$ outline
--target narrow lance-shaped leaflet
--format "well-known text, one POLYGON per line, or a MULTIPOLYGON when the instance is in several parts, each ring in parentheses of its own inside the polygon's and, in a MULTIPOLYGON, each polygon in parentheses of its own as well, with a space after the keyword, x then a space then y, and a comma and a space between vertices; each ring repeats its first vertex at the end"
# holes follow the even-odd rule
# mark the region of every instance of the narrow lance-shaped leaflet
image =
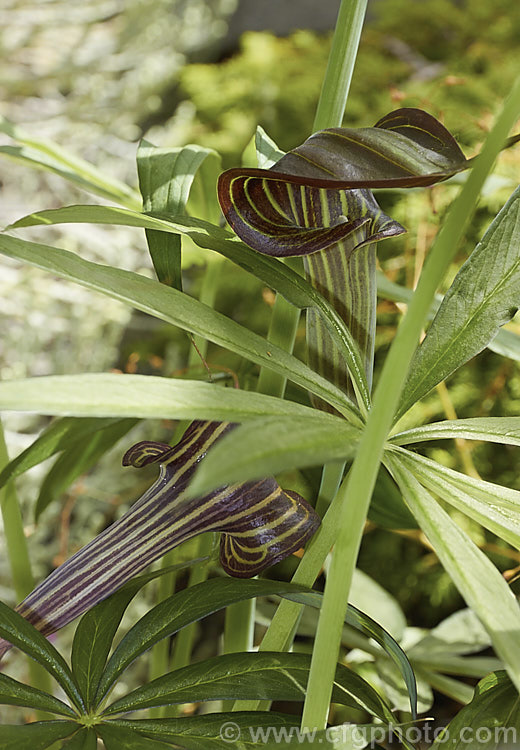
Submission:
MULTIPOLYGON (((127 450, 122 463, 139 468, 151 463, 160 463, 160 477, 123 516, 48 576, 16 609, 43 634, 49 635, 107 597, 140 571, 174 547, 198 534, 209 531, 222 532, 220 544, 220 561, 226 573, 238 577, 251 577, 300 549, 316 530, 320 522, 313 508, 295 492, 282 490, 273 478, 227 486, 195 499, 187 499, 186 491, 197 466, 214 443, 237 426, 233 423, 198 421, 192 423, 176 446, 150 441, 141 442, 127 450)), ((0 658, 10 645, 0 639, 0 658)))

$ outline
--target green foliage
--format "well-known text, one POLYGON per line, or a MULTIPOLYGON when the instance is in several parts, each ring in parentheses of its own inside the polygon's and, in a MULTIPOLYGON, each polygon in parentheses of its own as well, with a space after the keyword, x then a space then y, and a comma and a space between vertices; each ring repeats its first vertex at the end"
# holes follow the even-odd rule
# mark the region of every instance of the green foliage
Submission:
MULTIPOLYGON (((467 146, 480 139, 480 118, 512 88, 477 161, 466 160, 448 131, 418 109, 412 123, 402 112, 383 117, 373 129, 347 129, 313 139, 326 153, 344 154, 341 186, 309 175, 308 161, 318 164, 307 139, 325 60, 327 43, 304 31, 280 41, 267 34, 246 36, 242 53, 218 66, 188 66, 180 78, 198 108, 191 139, 206 145, 164 149, 143 142, 137 154, 143 212, 134 191, 44 140, 2 124, 16 145, 2 147, 3 155, 44 169, 123 207, 80 205, 33 213, 9 229, 80 223, 144 228, 157 281, 68 251, 5 234, 0 237, 0 252, 119 301, 196 337, 200 358, 218 360, 242 386, 242 391, 190 379, 101 373, 12 380, 0 384, 0 406, 63 416, 0 474, 3 483, 59 453, 40 490, 37 514, 142 418, 244 422, 206 455, 147 439, 134 447, 141 466, 167 454, 177 467, 142 497, 150 503, 158 486, 170 482, 189 521, 193 495, 240 491, 231 484, 280 472, 312 491, 322 521, 293 576, 293 582, 206 577, 217 569, 211 537, 187 564, 180 550, 174 566, 131 581, 82 617, 73 639, 71 666, 38 630, 49 631, 46 615, 0 605, 0 655, 11 643, 25 651, 59 683, 67 698, 1 674, 0 701, 67 718, 1 728, 0 748, 47 748, 60 739, 69 750, 93 750, 98 736, 107 748, 227 747, 221 726, 233 721, 248 748, 252 727, 295 727, 295 720, 276 711, 267 714, 267 700, 303 702, 303 727, 319 730, 320 747, 360 747, 336 728, 324 734, 330 701, 338 705, 333 721, 397 723, 391 705, 402 711, 428 710, 435 689, 468 706, 449 724, 456 738, 462 726, 485 727, 498 709, 504 725, 517 729, 520 663, 518 602, 485 545, 516 560, 520 548, 519 499, 508 458, 501 457, 496 481, 509 471, 511 487, 462 473, 445 440, 482 440, 476 452, 491 467, 493 446, 508 456, 519 445, 517 418, 501 413, 518 414, 518 376, 495 409, 478 413, 489 354, 460 369, 485 347, 518 361, 520 336, 498 330, 512 319, 520 303, 517 262, 518 190, 505 202, 509 181, 491 174, 493 164, 519 114, 520 80, 513 83, 512 50, 520 16, 501 1, 492 9, 477 1, 474 11, 439 0, 413 4, 390 0, 365 34, 347 115, 349 124, 370 123, 389 109, 390 99, 442 109, 467 146), (406 302, 410 310, 396 332, 380 331, 381 350, 393 338, 371 397, 372 341, 348 315, 349 293, 361 301, 370 335, 375 324, 375 249, 364 269, 355 245, 337 241, 342 231, 366 244, 382 238, 401 222, 413 228, 401 262, 409 278, 379 279, 380 299, 406 302), (368 578, 353 596, 375 599, 373 613, 392 622, 392 633, 347 601, 360 544, 367 517, 378 527, 360 557, 408 610, 430 626, 459 593, 469 606, 429 632, 410 632, 398 604, 368 578), (290 352, 301 309, 332 338, 333 368, 320 368, 311 355, 308 366, 290 352), (221 226, 214 190, 220 157, 238 162, 258 123, 256 150, 261 173, 246 150, 247 170, 226 171, 221 179, 220 202, 226 216, 239 215, 248 247, 221 226), (284 597, 257 652, 251 651, 251 608, 233 608, 265 594, 284 597), (145 582, 163 576, 160 595, 118 643, 114 640, 127 608, 145 582), (424 194, 380 193, 382 213, 368 189, 427 185, 471 166, 471 173, 435 190, 436 216, 424 194), (428 391, 449 376, 464 418, 422 424, 443 414, 428 391), (290 235, 288 228, 299 232, 293 249, 311 251, 304 280, 296 266, 257 253, 252 246, 274 256, 290 235), (221 622, 197 654, 194 626, 226 608, 226 654, 217 653, 221 622), (133 663, 151 648, 163 671, 137 688, 127 678, 133 663), (440 228, 414 293, 407 253, 440 228), (233 710, 189 717, 175 715, 178 703, 237 700, 233 710), (238 323, 230 298, 216 311, 215 263, 228 270, 220 294, 245 298, 238 323), (194 248, 200 265, 213 256, 196 300, 191 272, 181 256, 194 248), (270 310, 258 301, 263 284, 277 292, 267 339, 255 331, 270 310), (394 578, 389 569, 389 547, 411 537, 413 546, 394 578), (460 269, 455 252, 466 227, 466 262, 460 269), (502 50, 501 80, 490 63, 497 44, 502 50), (333 193, 346 187, 364 190, 352 216, 352 193, 333 193), (192 486, 179 488, 186 473, 200 463, 192 486), (254 279, 240 290, 234 265, 254 279), (287 652, 297 632, 315 640, 295 642, 303 651, 287 652), (337 375, 342 367, 355 384, 355 396, 337 375), (125 718, 121 713, 153 709, 146 719, 125 718), (304 614, 298 630, 304 604, 320 610, 320 617, 304 614), (177 632, 173 661, 168 660, 169 638, 177 632), (468 682, 487 674, 472 697, 468 682), (323 571, 324 593, 310 588, 323 571), (432 563, 431 586, 425 587, 423 572, 432 563), (338 291, 331 293, 334 274, 341 275, 338 291), (425 339, 418 348, 419 333, 430 323, 425 339), (176 593, 166 574, 178 575, 176 593), (394 426, 402 414, 406 420, 396 435, 394 426), (109 695, 116 685, 120 693, 108 706, 109 695), (260 182, 269 199, 258 202, 260 182), (482 188, 485 194, 481 209, 475 207, 482 188), (321 487, 315 469, 324 465, 321 487), (191 568, 187 587, 181 570, 191 568), (404 591, 411 581, 420 592, 404 591), (252 227, 260 242, 249 241, 252 227), (495 656, 478 654, 493 647, 495 656)), ((104 549, 103 573, 115 571, 111 554, 124 566, 126 549, 119 543, 104 549)), ((69 593, 80 587, 76 557, 63 568, 69 593)), ((49 608, 61 611, 50 582, 35 589, 49 608)), ((197 531, 217 527, 209 494, 197 531)), ((5 516, 6 536, 20 539, 21 519, 5 516)), ((327 79, 323 90, 338 103, 348 93, 327 79)), ((396 257, 396 244, 382 252, 382 266, 390 269, 396 257)), ((312 343, 325 353, 324 338, 310 334, 297 351, 312 343)), ((352 41, 360 30, 360 19, 341 31, 352 41)), ((255 505, 247 523, 268 527, 255 505)), ((101 534, 80 556, 100 547, 111 536, 101 534)), ((396 316, 387 305, 381 318, 393 328, 396 316)), ((284 579, 295 561, 268 573, 284 579)), ((290 745, 311 745, 314 739, 294 736, 290 745)), ((282 531, 274 541, 291 553, 282 531)), ((515 157, 508 154, 501 167, 506 174, 515 157)), ((223 545, 231 544, 227 527, 221 525, 223 545)), ((289 490, 293 510, 303 500, 289 490)), ((472 462, 459 448, 466 470, 472 462)), ((140 545, 138 524, 131 530, 140 545)))

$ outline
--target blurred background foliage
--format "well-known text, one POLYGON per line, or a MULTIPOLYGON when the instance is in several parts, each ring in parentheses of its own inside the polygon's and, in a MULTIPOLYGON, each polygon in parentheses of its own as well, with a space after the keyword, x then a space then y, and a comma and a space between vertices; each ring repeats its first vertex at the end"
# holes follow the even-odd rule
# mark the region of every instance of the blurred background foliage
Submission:
MULTIPOLYGON (((219 150, 225 167, 238 164, 259 123, 284 150, 301 143, 310 133, 332 34, 300 27, 299 3, 283 4, 290 18, 278 36, 268 30, 277 26, 266 11, 263 30, 248 32, 246 0, 90 0, 86 2, 7 0, 0 10, 0 114, 38 137, 48 137, 135 188, 135 144, 142 137, 162 147, 195 143, 219 150), (240 37, 235 23, 239 13, 244 33, 240 37)), ((477 151, 518 69, 520 4, 514 0, 372 0, 362 41, 344 124, 352 126, 372 125, 384 114, 400 106, 420 106, 441 119, 454 134, 469 157, 477 151)), ((186 336, 142 315, 134 315, 120 304, 6 259, 0 260, 0 378, 107 369, 205 378, 201 364, 186 370, 190 346, 186 336)), ((117 447, 48 508, 37 528, 27 524, 37 579, 100 531, 140 490, 119 466, 122 447, 117 447)), ((395 596, 413 626, 430 627, 463 604, 424 538, 413 531, 395 533, 369 522, 359 566, 395 596)), ((415 409, 414 419, 426 421, 454 416, 520 415, 520 377, 518 364, 486 350, 415 409)), ((383 243, 378 251, 381 265, 389 279, 413 287, 432 240, 456 189, 449 184, 420 191, 379 193, 384 209, 409 229, 405 238, 383 243)), ((72 226, 24 232, 24 236, 71 249, 94 260, 152 275, 143 233, 123 227, 72 226)), ((56 176, 2 158, 0 220, 3 225, 31 211, 66 204, 97 201, 56 176)), ((520 489, 518 449, 490 444, 459 446, 439 441, 428 453, 453 468, 479 472, 483 478, 520 489)), ((274 294, 244 272, 226 263, 217 294, 216 308, 261 333, 266 333, 274 294)), ((503 153, 457 260, 462 262, 519 180, 520 148, 503 153)), ((40 416, 6 415, 7 435, 12 456, 27 446, 48 421, 40 416)), ((519 555, 473 523, 468 530, 502 570, 513 570, 520 562, 519 555)), ((379 302, 378 361, 391 342, 400 313, 395 303, 379 302)), ((256 369, 210 345, 209 364, 237 370, 243 388, 254 384, 256 369)), ((48 463, 34 469, 18 484, 28 519, 39 485, 49 467, 48 463)), ((197 294, 207 256, 200 251, 188 253, 185 266, 186 291, 197 294)), ((318 471, 284 477, 285 483, 311 497, 318 484, 318 471)), ((127 444, 143 436, 170 439, 172 424, 137 426, 127 444)), ((4 555, 0 557, 0 598, 14 604, 4 555)), ((317 22, 323 5, 335 9, 339 3, 304 3, 317 22)), ((295 559, 284 562, 273 574, 289 575, 295 559)), ((304 356, 303 325, 296 344, 297 354, 304 356)))

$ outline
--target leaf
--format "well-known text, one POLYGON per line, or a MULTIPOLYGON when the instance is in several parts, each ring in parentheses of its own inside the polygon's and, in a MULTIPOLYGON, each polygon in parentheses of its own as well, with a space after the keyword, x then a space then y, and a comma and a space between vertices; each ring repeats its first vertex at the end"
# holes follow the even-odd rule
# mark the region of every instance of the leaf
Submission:
MULTIPOLYGON (((19 648, 46 669, 57 681, 75 705, 79 708, 83 709, 83 703, 76 684, 70 669, 63 658, 51 643, 17 612, 8 607, 0 601, 0 636, 11 644, 19 648)), ((4 653, 0 647, 0 656, 4 653)))
POLYGON ((299 588, 291 584, 264 580, 236 580, 225 578, 208 580, 177 593, 157 605, 135 624, 121 641, 110 658, 95 697, 98 705, 120 674, 139 656, 161 640, 170 636, 187 625, 234 603, 259 596, 278 594, 299 588))
POLYGON ((349 598, 351 604, 368 616, 377 621, 396 641, 401 641, 406 627, 406 618, 397 600, 385 589, 372 578, 357 567, 354 572, 349 598))
POLYGON ((399 454, 401 462, 407 465, 420 480, 422 484, 437 494, 444 500, 520 550, 520 492, 512 489, 473 478, 452 470, 426 458, 402 449, 399 454))
POLYGON ((88 437, 104 427, 114 424, 116 420, 112 418, 105 419, 93 418, 78 419, 73 417, 54 420, 31 445, 6 465, 0 474, 0 488, 9 480, 15 478, 34 466, 42 462, 56 453, 64 450, 84 441, 88 437))
POLYGON ((97 736, 93 728, 87 729, 84 728, 79 731, 69 740, 62 745, 61 750, 96 750, 97 746, 97 736))
POLYGON ((159 719, 141 719, 133 720, 118 718, 111 720, 110 726, 131 728, 140 734, 180 746, 185 750, 227 750, 232 744, 237 747, 239 741, 244 749, 258 747, 258 740, 263 739, 262 729, 269 735, 279 730, 299 727, 299 717, 264 711, 239 712, 201 714, 190 717, 159 719))
MULTIPOLYGON (((311 659, 309 654, 257 652, 224 654, 168 673, 137 689, 105 708, 104 714, 108 716, 113 714, 178 703, 228 699, 304 701, 311 659)), ((333 702, 364 710, 388 724, 393 722, 394 717, 390 709, 379 695, 364 679, 343 665, 337 664, 332 696, 333 702)))
POLYGON ((193 496, 207 492, 227 483, 257 479, 289 469, 320 465, 333 460, 343 460, 354 457, 360 434, 360 430, 341 419, 313 409, 313 418, 295 416, 258 419, 239 426, 220 441, 202 463, 196 473, 190 492, 193 496))
POLYGON ((20 682, 6 675, 0 673, 0 704, 32 707, 33 709, 45 711, 75 718, 76 714, 72 709, 60 700, 45 692, 20 682))
POLYGON ((51 502, 62 495, 78 477, 87 472, 111 448, 139 422, 135 419, 123 419, 95 432, 87 442, 78 443, 64 450, 42 481, 35 509, 35 521, 51 502))
MULTIPOLYGON (((507 329, 501 328, 495 337, 487 344, 487 348, 492 351, 520 362, 520 336, 512 331, 507 329)), ((410 302, 414 292, 410 289, 399 285, 386 278, 382 272, 377 271, 377 281, 378 295, 382 298, 397 302, 403 302, 407 304, 410 302)), ((428 320, 433 319, 443 299, 442 295, 437 294, 428 315, 428 320)))
POLYGON ((446 618, 409 649, 410 658, 428 658, 430 662, 434 662, 436 658, 449 657, 480 652, 491 646, 489 635, 474 612, 466 608, 457 611, 446 618))
POLYGON ((255 147, 257 158, 258 168, 263 169, 268 169, 274 165, 277 161, 286 154, 282 151, 273 140, 259 124, 258 124, 255 135, 255 147))
POLYGON ((76 630, 72 646, 71 660, 73 672, 88 711, 93 707, 93 700, 114 638, 124 613, 130 602, 142 587, 152 580, 163 575, 190 567, 198 561, 189 560, 134 578, 121 587, 118 591, 88 611, 81 619, 76 630))
POLYGON ((102 739, 105 746, 106 750, 165 750, 166 746, 164 743, 150 738, 147 738, 131 729, 126 727, 114 726, 108 723, 103 723, 97 726, 97 732, 102 739))
POLYGON ((478 741, 478 750, 496 750, 516 747, 520 728, 520 702, 518 693, 505 672, 499 671, 488 675, 476 685, 473 700, 459 712, 443 731, 439 733, 432 746, 432 750, 448 747, 452 750, 461 750, 478 741))
POLYGON ((386 529, 417 529, 417 522, 403 501, 402 496, 396 484, 385 468, 381 464, 378 474, 372 496, 368 514, 368 518, 374 523, 386 529))
MULTIPOLYGON (((143 211, 149 214, 180 215, 185 213, 186 206, 195 174, 208 155, 215 152, 205 148, 191 145, 172 149, 158 148, 143 139, 137 149, 137 164, 140 190, 143 198, 143 211)), ((159 281, 182 291, 181 258, 181 237, 147 229, 146 236, 153 263, 159 281)))
POLYGON ((222 159, 218 152, 208 149, 208 154, 197 170, 192 183, 186 208, 186 213, 191 216, 202 218, 214 225, 220 226, 222 216, 216 193, 216 187, 218 176, 222 170, 222 159))
POLYGON ((518 188, 495 218, 481 241, 457 274, 440 307, 422 343, 412 361, 397 418, 433 388, 471 358, 483 350, 496 335, 500 327, 512 319, 520 305, 520 255, 517 250, 520 240, 520 188, 518 188))
POLYGON ((467 603, 476 613, 491 637, 495 650, 504 663, 515 684, 520 688, 520 648, 518 636, 520 629, 520 609, 514 596, 500 573, 484 554, 455 523, 409 471, 400 458, 387 451, 385 461, 400 487, 406 501, 435 550, 441 562, 467 603))
MULTIPOLYGON (((413 719, 417 714, 417 688, 414 673, 406 654, 392 636, 373 619, 353 606, 349 605, 344 619, 345 623, 359 631, 369 638, 373 638, 383 649, 398 667, 402 675, 408 691, 411 711, 413 719)), ((316 608, 321 608, 323 596, 320 592, 308 591, 294 593, 290 591, 279 594, 284 598, 316 608)))
POLYGON ((173 220, 165 220, 118 208, 102 206, 71 206, 59 209, 44 211, 27 216, 13 224, 11 228, 74 222, 117 224, 162 230, 166 232, 186 234, 200 247, 214 250, 262 280, 285 297, 290 303, 300 308, 309 308, 317 311, 322 316, 330 335, 338 348, 367 403, 367 386, 363 379, 363 365, 358 347, 350 331, 332 304, 301 276, 289 267, 273 258, 255 252, 245 245, 232 239, 230 233, 201 220, 179 215, 173 220))
POLYGON ((513 445, 520 445, 520 417, 481 417, 464 419, 447 420, 421 426, 393 435, 389 440, 396 445, 405 445, 432 440, 452 438, 461 438, 473 440, 483 440, 489 442, 513 445))
POLYGON ((53 745, 57 741, 67 737, 77 730, 78 726, 74 721, 51 721, 37 722, 21 726, 15 725, 2 725, 0 736, 0 750, 45 750, 53 745))
POLYGON ((0 240, 0 251, 9 256, 24 260, 36 266, 130 304, 134 307, 174 325, 197 334, 246 358, 279 373, 333 405, 342 413, 356 417, 357 411, 348 397, 294 357, 226 317, 186 295, 137 274, 88 262, 66 251, 1 235, 0 240))
POLYGON ((83 189, 89 192, 124 205, 132 209, 138 209, 140 205, 138 194, 127 185, 103 173, 90 163, 76 156, 49 139, 36 138, 0 116, 0 131, 22 144, 22 146, 0 146, 0 152, 10 158, 40 169, 55 173, 83 189))
MULTIPOLYGON (((106 373, 86 373, 77 375, 47 376, 0 382, 0 410, 24 410, 55 414, 94 415, 98 417, 137 417, 157 419, 211 419, 221 421, 242 421, 267 416, 317 419, 314 410, 298 403, 239 389, 219 387, 205 382, 175 379, 153 376, 106 373)), ((340 420, 336 418, 334 424, 338 424, 340 420)))

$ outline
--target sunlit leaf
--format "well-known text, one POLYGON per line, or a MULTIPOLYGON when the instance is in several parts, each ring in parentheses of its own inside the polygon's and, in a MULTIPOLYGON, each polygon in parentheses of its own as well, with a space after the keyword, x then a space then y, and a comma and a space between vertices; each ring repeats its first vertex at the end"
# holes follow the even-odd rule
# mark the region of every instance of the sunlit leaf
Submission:
POLYGON ((505 672, 499 671, 488 675, 478 683, 473 699, 469 704, 459 711, 444 730, 438 734, 431 750, 448 747, 452 750, 461 750, 477 742, 479 750, 512 750, 517 746, 520 729, 520 701, 518 692, 505 672))
POLYGON ((140 310, 216 343, 280 374, 327 401, 331 401, 337 410, 357 418, 357 411, 349 398, 339 390, 291 355, 223 315, 200 303, 189 296, 139 275, 86 261, 66 251, 0 234, 0 252, 19 259, 127 303, 140 310))
MULTIPOLYGON (((317 418, 313 410, 301 404, 265 395, 233 388, 226 388, 200 381, 170 379, 165 377, 109 373, 84 373, 75 375, 47 376, 0 382, 0 410, 36 411, 40 413, 59 414, 73 414, 77 416, 136 417, 159 419, 187 419, 194 418, 241 422, 263 416, 307 417, 312 420, 317 418)), ((49 443, 64 449, 69 432, 68 428, 61 440, 58 436, 49 443)), ((79 432, 78 441, 85 439, 91 434, 91 429, 79 432)), ((76 421, 93 423, 94 419, 76 421)), ((341 421, 336 418, 332 424, 337 424, 341 421)), ((97 428, 103 423, 100 419, 97 428)))
POLYGON ((422 483, 441 498, 502 538, 520 550, 520 492, 512 489, 462 474, 420 455, 402 449, 399 453, 400 460, 409 467, 422 483))
POLYGON ((16 161, 28 164, 33 167, 57 174, 81 188, 89 192, 119 203, 133 209, 138 209, 140 204, 138 194, 127 185, 104 173, 92 164, 78 157, 51 140, 34 136, 0 116, 0 132, 4 133, 22 145, 18 146, 0 146, 0 153, 16 161))
POLYGON ((441 562, 466 601, 479 617, 491 637, 496 652, 503 661, 515 685, 520 688, 520 646, 518 640, 520 624, 520 606, 501 574, 485 555, 470 539, 406 467, 401 457, 387 451, 385 462, 399 485, 406 501, 435 550, 441 562))
POLYGON ((308 419, 297 416, 284 418, 263 418, 241 425, 223 439, 207 457, 198 470, 190 492, 194 494, 208 491, 229 482, 251 480, 293 468, 320 465, 332 460, 343 460, 354 457, 361 431, 344 420, 314 410, 314 418, 308 419))
POLYGON ((458 368, 485 348, 496 335, 500 327, 512 319, 520 305, 520 257, 518 250, 520 239, 520 188, 518 188, 495 218, 481 241, 457 274, 410 365, 409 374, 397 416, 402 415, 407 409, 458 368))

